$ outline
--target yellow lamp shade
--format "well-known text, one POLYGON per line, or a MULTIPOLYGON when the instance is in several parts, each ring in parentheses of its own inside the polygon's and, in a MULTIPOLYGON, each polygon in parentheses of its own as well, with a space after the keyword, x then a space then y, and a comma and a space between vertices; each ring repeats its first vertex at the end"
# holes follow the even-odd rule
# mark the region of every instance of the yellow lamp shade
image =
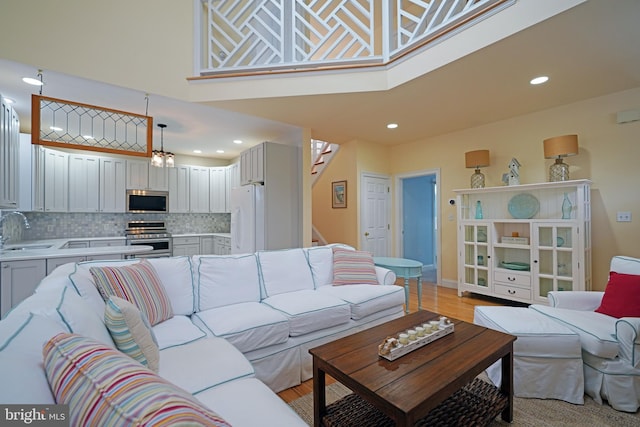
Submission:
POLYGON ((546 139, 543 141, 544 151, 544 157, 548 159, 553 158, 557 158, 570 156, 578 154, 578 135, 564 135, 546 139))
POLYGON ((474 150, 476 151, 465 152, 465 160, 466 168, 474 168, 485 167, 490 165, 490 154, 489 150, 474 150))

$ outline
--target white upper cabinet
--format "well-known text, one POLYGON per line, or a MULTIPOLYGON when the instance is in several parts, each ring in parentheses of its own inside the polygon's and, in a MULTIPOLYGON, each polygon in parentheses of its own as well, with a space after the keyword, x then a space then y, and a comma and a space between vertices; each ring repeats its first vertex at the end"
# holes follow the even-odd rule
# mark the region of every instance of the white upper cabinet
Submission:
POLYGON ((198 167, 192 166, 190 169, 190 212, 199 213, 208 213, 209 211, 210 184, 209 167, 198 167))
POLYGON ((221 213, 228 212, 228 204, 227 206, 228 192, 227 179, 228 171, 228 167, 212 167, 209 172, 210 180, 210 195, 209 200, 210 208, 210 212, 215 213, 221 213))
POLYGON ((173 168, 168 168, 169 196, 169 213, 185 213, 189 212, 189 197, 190 193, 189 188, 189 174, 190 170, 189 166, 181 166, 177 165, 173 168))
POLYGON ((44 210, 47 212, 68 212, 68 154, 60 151, 47 149, 45 147, 44 152, 44 210))
POLYGON ((265 143, 261 143, 241 153, 240 160, 240 169, 241 185, 245 185, 255 183, 264 183, 264 149, 265 143))
POLYGON ((18 208, 19 186, 18 182, 19 178, 19 119, 17 114, 13 108, 4 99, 0 94, 0 208, 18 208))
POLYGON ((125 199, 126 161, 123 159, 100 157, 100 197, 99 207, 101 212, 113 212, 118 213, 125 212, 125 199))
POLYGON ((171 168, 161 168, 150 165, 150 161, 132 160, 127 160, 127 165, 126 188, 129 189, 152 190, 157 191, 166 191, 169 189, 168 178, 168 170, 171 168))
POLYGON ((100 162, 98 156, 91 156, 76 154, 69 155, 69 212, 99 212, 99 192, 95 190, 99 187, 100 172, 99 170, 100 162))

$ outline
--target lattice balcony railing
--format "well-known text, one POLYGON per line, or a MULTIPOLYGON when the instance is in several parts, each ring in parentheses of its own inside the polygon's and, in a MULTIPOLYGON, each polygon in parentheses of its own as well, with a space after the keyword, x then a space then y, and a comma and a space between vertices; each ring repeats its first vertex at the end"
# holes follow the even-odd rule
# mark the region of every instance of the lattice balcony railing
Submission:
POLYGON ((200 30, 200 71, 202 75, 307 68, 322 68, 369 64, 386 64, 419 47, 435 41, 464 28, 514 3, 517 0, 202 0, 202 8, 196 10, 197 18, 202 24, 200 30))

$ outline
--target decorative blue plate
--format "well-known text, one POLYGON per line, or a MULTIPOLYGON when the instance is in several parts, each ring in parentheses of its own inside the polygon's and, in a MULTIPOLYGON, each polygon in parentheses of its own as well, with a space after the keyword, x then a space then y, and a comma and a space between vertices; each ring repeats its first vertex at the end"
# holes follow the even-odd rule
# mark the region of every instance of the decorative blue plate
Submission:
POLYGON ((539 207, 539 202, 537 198, 528 193, 521 193, 511 198, 508 204, 509 213, 516 219, 529 219, 534 217, 538 213, 539 207))

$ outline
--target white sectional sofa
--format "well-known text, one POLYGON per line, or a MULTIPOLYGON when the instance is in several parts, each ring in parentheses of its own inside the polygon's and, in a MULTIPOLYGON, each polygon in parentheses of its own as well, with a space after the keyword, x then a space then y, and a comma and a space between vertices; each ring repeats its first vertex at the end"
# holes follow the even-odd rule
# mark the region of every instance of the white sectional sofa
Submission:
MULTIPOLYGON (((403 315, 404 294, 402 287, 395 286, 395 273, 375 266, 376 285, 366 284, 333 285, 333 249, 338 245, 262 252, 241 255, 159 258, 146 260, 157 274, 169 300, 168 315, 148 328, 156 342, 159 356, 158 377, 186 391, 199 402, 235 426, 275 425, 306 425, 275 393, 312 377, 311 360, 307 349, 403 315)), ((105 325, 105 301, 96 286, 96 278, 91 269, 106 266, 118 269, 136 264, 141 260, 83 262, 61 266, 43 280, 34 294, 9 313, 0 323, 0 403, 51 404, 55 401, 43 363, 43 346, 59 333, 72 333, 90 339, 110 349, 115 348, 113 334, 105 325)))

